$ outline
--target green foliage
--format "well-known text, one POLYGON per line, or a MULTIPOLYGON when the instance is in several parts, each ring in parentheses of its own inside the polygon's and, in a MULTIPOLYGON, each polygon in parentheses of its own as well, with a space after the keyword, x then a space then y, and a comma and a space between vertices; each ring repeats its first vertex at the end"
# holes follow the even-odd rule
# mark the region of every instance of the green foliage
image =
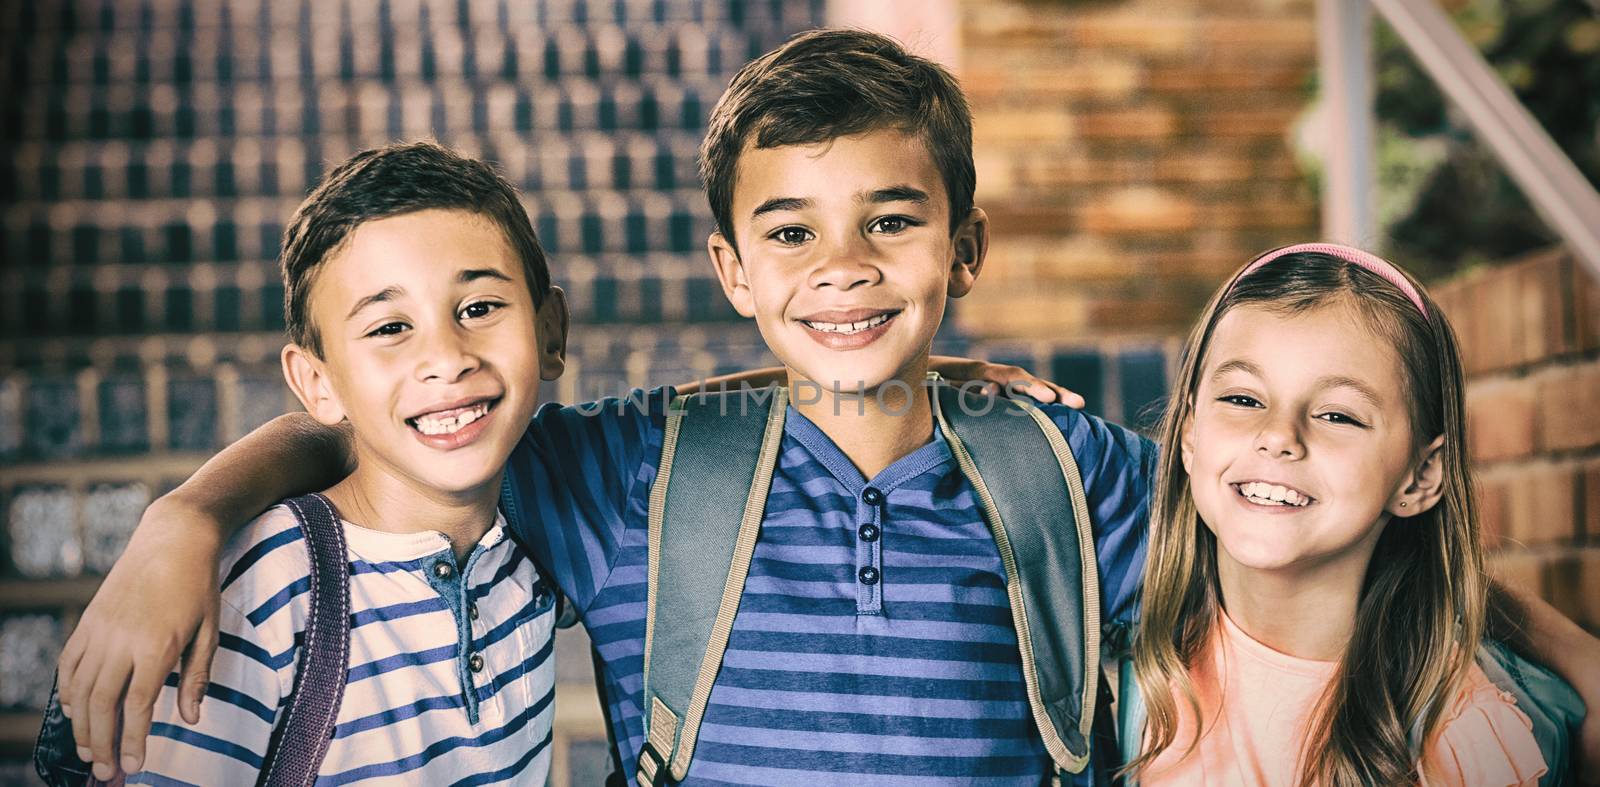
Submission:
MULTIPOLYGON (((1503 259, 1559 242, 1557 237, 1536 213, 1487 148, 1475 138, 1465 118, 1451 107, 1392 30, 1379 20, 1375 47, 1376 109, 1378 115, 1380 206, 1393 253, 1432 277, 1480 262, 1503 259)), ((1464 35, 1476 45, 1515 94, 1592 183, 1600 187, 1600 9, 1585 0, 1468 0, 1453 14, 1464 35)))

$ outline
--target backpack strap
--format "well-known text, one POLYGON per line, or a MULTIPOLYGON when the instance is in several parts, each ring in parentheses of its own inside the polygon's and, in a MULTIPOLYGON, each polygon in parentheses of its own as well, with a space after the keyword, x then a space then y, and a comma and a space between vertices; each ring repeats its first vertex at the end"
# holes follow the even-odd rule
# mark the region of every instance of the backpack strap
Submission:
POLYGON ((1100 637, 1100 597, 1094 541, 1080 472, 1060 430, 1040 409, 1024 401, 969 395, 934 378, 934 412, 961 470, 973 486, 1006 570, 1006 586, 1020 653, 1025 686, 1034 721, 1058 773, 1081 773, 1088 763, 1099 688, 1100 637))
POLYGON ((1514 696, 1517 707, 1531 720, 1533 736, 1540 746, 1547 768, 1547 773, 1538 780, 1541 787, 1566 784, 1573 772, 1574 754, 1585 714, 1584 701, 1566 681, 1540 665, 1528 660, 1499 641, 1485 638, 1475 654, 1475 661, 1495 687, 1514 696))
POLYGON ((676 398, 669 407, 660 462, 649 502, 647 615, 644 660, 645 740, 638 757, 636 780, 643 787, 656 787, 686 776, 714 680, 720 668, 756 542, 777 457, 787 405, 787 388, 778 388, 773 392, 725 392, 676 398), (657 626, 662 609, 669 624, 657 626))
POLYGON ((310 609, 297 666, 295 683, 272 734, 257 784, 263 787, 299 787, 313 784, 331 741, 346 681, 349 651, 349 560, 342 526, 332 503, 320 494, 312 494, 284 501, 294 514, 304 536, 311 563, 309 595, 310 609))

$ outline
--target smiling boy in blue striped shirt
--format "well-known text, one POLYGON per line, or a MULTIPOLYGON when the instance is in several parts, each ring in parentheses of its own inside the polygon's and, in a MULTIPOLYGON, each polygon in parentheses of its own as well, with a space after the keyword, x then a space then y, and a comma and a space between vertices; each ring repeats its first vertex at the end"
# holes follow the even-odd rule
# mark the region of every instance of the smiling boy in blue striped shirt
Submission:
MULTIPOLYGON (((348 670, 331 741, 318 773, 329 784, 389 779, 428 784, 544 783, 550 766, 554 681, 552 653, 555 593, 496 513, 503 465, 535 408, 540 378, 559 375, 567 317, 531 228, 513 189, 484 165, 426 143, 366 151, 337 167, 296 212, 283 253, 290 344, 283 351, 284 376, 309 413, 328 426, 348 420, 357 468, 322 495, 340 512, 348 555, 350 616, 348 670)), ((128 784, 254 784, 295 682, 309 613, 310 560, 294 514, 281 505, 258 517, 234 537, 222 554, 220 633, 205 713, 195 725, 180 719, 175 679, 161 692, 143 765, 128 784)))

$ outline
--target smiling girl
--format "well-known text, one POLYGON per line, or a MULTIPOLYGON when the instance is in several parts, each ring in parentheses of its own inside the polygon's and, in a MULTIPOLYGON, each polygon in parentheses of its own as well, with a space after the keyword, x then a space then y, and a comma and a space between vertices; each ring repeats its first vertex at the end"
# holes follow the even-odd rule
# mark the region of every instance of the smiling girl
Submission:
POLYGON ((1142 784, 1413 784, 1532 785, 1547 770, 1527 716, 1490 683, 1473 659, 1484 626, 1486 580, 1465 452, 1462 373, 1453 330, 1419 287, 1390 263, 1352 248, 1308 243, 1269 252, 1255 260, 1214 297, 1192 335, 1162 430, 1162 443, 1182 450, 1165 452, 1153 509, 1140 634, 1133 647, 1136 678, 1148 712, 1141 755, 1133 763, 1142 784))

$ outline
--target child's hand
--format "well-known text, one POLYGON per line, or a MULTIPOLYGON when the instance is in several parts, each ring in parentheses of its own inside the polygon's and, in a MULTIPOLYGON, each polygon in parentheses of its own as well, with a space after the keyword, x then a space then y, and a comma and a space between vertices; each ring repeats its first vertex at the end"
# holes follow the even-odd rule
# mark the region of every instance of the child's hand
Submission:
POLYGON ((80 759, 94 763, 94 777, 109 781, 119 769, 128 774, 141 768, 155 702, 168 675, 183 657, 179 688, 179 710, 184 720, 196 724, 218 638, 217 543, 196 534, 213 532, 216 528, 195 526, 204 514, 164 498, 147 509, 131 541, 93 598, 68 641, 59 662, 59 695, 64 712, 71 720, 80 759))
POLYGON ((1018 366, 999 364, 973 359, 942 356, 933 356, 929 358, 930 368, 953 381, 983 381, 989 384, 984 387, 985 392, 996 395, 1022 393, 1044 403, 1057 402, 1076 409, 1085 407, 1085 399, 1076 393, 1055 383, 1038 377, 1018 366))

